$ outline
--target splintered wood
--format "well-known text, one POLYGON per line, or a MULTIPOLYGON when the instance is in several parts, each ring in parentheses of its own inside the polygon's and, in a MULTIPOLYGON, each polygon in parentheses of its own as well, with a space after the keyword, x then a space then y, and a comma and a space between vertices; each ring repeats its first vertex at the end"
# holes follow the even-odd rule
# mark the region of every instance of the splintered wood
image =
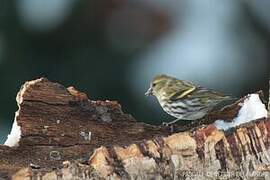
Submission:
MULTIPOLYGON (((225 131, 218 130, 215 126, 211 124, 183 132, 171 133, 170 128, 153 126, 138 122, 131 116, 123 113, 119 104, 113 101, 92 101, 88 99, 87 95, 71 87, 67 89, 60 84, 51 82, 44 78, 24 83, 17 97, 19 109, 16 116, 16 121, 22 133, 17 147, 0 146, 0 178, 27 179, 35 178, 40 179, 144 179, 248 179, 264 179, 270 176, 270 156, 269 152, 270 140, 270 119, 265 118, 253 121, 225 131)), ((244 100, 240 100, 234 105, 227 107, 227 110, 211 116, 213 121, 213 117, 229 117, 235 115, 239 109, 238 103, 244 100)), ((178 129, 182 127, 174 127, 178 129)))

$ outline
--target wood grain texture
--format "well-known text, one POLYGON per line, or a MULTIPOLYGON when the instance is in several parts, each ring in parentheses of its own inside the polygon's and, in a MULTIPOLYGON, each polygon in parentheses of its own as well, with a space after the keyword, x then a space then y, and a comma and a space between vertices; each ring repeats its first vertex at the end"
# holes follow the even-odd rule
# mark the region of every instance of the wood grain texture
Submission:
POLYGON ((257 173, 262 177, 269 176, 269 153, 270 119, 260 119, 223 132, 210 123, 219 118, 230 119, 236 116, 240 108, 239 103, 243 102, 245 97, 224 109, 211 114, 198 123, 205 123, 209 125, 199 126, 194 128, 175 125, 173 133, 169 127, 152 126, 137 121, 131 116, 122 112, 120 105, 114 101, 90 101, 85 93, 77 91, 74 87, 66 88, 59 84, 51 82, 44 77, 24 84, 17 96, 19 109, 17 113, 16 120, 21 129, 21 138, 17 147, 0 146, 0 177, 4 178, 23 179, 32 178, 55 179, 59 178, 66 179, 175 179, 187 178, 194 179, 222 177, 236 178, 248 176, 250 172, 257 173))
POLYGON ((156 127, 142 123, 136 122, 132 116, 123 113, 119 104, 114 101, 90 101, 86 95, 71 87, 67 89, 58 83, 53 83, 44 78, 26 82, 22 87, 17 96, 17 100, 19 108, 16 118, 17 123, 21 129, 21 139, 17 148, 9 148, 5 146, 0 146, 0 174, 6 175, 10 175, 20 168, 29 166, 31 164, 36 164, 40 167, 41 171, 61 167, 64 160, 80 159, 82 161, 87 161, 95 148, 102 146, 120 145, 123 146, 144 139, 149 139, 156 135, 167 135, 168 131, 164 128, 156 127))

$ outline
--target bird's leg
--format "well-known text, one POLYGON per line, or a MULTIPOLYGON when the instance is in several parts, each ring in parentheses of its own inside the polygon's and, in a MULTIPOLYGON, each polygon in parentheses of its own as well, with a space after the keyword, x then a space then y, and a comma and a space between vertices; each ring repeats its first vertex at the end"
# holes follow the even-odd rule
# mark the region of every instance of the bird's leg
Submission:
POLYGON ((170 132, 173 133, 177 131, 178 132, 182 132, 187 130, 194 126, 195 123, 196 125, 196 121, 194 121, 186 120, 178 118, 168 123, 167 122, 163 122, 163 124, 162 125, 170 128, 170 132), (175 128, 174 124, 178 122, 179 121, 181 121, 179 120, 183 121, 190 122, 190 123, 186 125, 182 126, 176 126, 175 128))
MULTIPOLYGON (((163 124, 163 126, 167 126, 167 127, 171 125, 176 123, 177 122, 181 120, 184 121, 189 121, 191 120, 186 120, 178 118, 172 121, 167 123, 168 122, 163 122, 162 126, 163 124)), ((194 126, 194 124, 198 123, 198 122, 194 120, 190 122, 190 123, 186 125, 184 126, 190 127, 194 126)))
POLYGON ((179 118, 176 119, 172 121, 167 123, 168 122, 163 122, 164 127, 165 126, 168 126, 177 122, 180 120, 183 120, 179 118))

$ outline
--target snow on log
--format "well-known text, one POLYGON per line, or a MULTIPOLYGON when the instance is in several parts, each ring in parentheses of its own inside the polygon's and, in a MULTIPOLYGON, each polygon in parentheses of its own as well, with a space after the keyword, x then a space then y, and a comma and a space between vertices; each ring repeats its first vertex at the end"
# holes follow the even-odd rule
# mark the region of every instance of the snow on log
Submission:
POLYGON ((71 87, 67 89, 60 84, 51 82, 44 78, 27 82, 22 87, 17 97, 19 109, 16 114, 12 130, 5 144, 0 146, 0 178, 25 179, 35 178, 40 179, 137 179, 231 179, 247 179, 252 177, 256 179, 269 177, 270 163, 269 144, 270 130, 270 119, 266 118, 264 112, 264 107, 261 103, 258 94, 252 94, 221 110, 211 114, 199 122, 208 123, 197 127, 184 127, 176 124, 174 128, 175 132, 171 132, 171 128, 153 126, 138 122, 131 116, 122 112, 121 107, 117 102, 109 101, 97 101, 89 100, 87 95, 71 87), (220 119, 232 124, 224 130, 212 123, 220 119), (249 113, 257 113, 253 116, 249 113))
POLYGON ((220 129, 226 130, 230 128, 235 127, 241 124, 246 123, 255 119, 264 118, 266 118, 268 113, 266 108, 265 107, 265 106, 260 99, 259 94, 249 94, 245 99, 243 103, 239 103, 237 104, 241 107, 238 113, 237 117, 233 118, 234 119, 230 122, 227 122, 222 120, 218 120, 215 122, 215 126, 220 129))

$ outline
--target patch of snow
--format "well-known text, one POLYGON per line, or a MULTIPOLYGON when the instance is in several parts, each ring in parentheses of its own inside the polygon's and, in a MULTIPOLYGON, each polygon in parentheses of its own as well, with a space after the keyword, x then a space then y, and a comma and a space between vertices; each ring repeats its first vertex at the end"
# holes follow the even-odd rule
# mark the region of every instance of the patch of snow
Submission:
POLYGON ((17 115, 18 117, 18 112, 16 112, 14 121, 12 127, 11 131, 7 138, 7 139, 4 144, 5 145, 11 147, 15 147, 19 145, 19 141, 21 137, 21 130, 20 126, 18 126, 16 119, 17 115))
POLYGON ((92 132, 91 134, 90 130, 88 133, 83 131, 82 131, 79 133, 81 134, 79 135, 83 137, 85 141, 91 141, 92 132))
POLYGON ((29 81, 27 81, 21 88, 19 92, 16 97, 17 104, 19 108, 19 110, 15 113, 15 117, 10 134, 8 135, 7 139, 4 144, 5 145, 12 147, 18 146, 21 136, 21 128, 17 123, 17 118, 19 115, 20 110, 20 106, 23 101, 23 95, 29 87, 45 79, 43 78, 38 78, 40 79, 29 81))
POLYGON ((267 111, 265 106, 260 99, 259 95, 257 94, 250 94, 244 102, 240 104, 242 106, 238 113, 238 117, 234 118, 232 122, 225 122, 222 120, 218 120, 215 122, 215 126, 219 129, 227 130, 228 129, 253 120, 265 117, 267 117, 267 111))

